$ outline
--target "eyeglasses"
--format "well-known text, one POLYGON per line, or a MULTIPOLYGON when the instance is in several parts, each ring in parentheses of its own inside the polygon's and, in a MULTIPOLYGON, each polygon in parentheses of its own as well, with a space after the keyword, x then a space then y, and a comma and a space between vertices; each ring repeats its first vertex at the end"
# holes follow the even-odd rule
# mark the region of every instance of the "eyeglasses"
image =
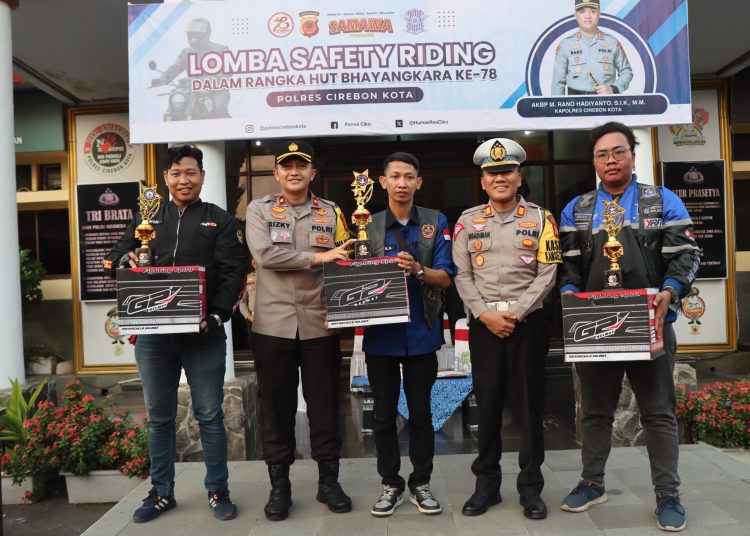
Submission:
POLYGON ((625 159, 630 150, 625 148, 619 147, 610 152, 606 151, 601 151, 594 154, 594 159, 597 163, 601 164, 605 164, 609 159, 610 155, 617 161, 621 161, 625 159))

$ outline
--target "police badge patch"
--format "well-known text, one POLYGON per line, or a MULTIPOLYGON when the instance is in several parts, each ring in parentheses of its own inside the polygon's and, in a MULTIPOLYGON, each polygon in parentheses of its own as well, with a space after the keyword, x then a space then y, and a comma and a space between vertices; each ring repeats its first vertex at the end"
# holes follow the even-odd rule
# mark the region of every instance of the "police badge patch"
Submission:
POLYGON ((426 224, 421 227, 421 234, 422 238, 427 239, 431 239, 435 237, 435 229, 434 225, 428 224, 426 224))

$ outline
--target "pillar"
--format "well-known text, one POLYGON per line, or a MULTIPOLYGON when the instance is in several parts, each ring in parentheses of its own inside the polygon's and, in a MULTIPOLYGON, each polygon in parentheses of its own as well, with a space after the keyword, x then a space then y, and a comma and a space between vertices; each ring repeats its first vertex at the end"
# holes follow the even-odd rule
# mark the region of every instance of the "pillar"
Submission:
POLYGON ((0 324, 0 340, 2 344, 0 355, 0 388, 6 388, 10 386, 9 378, 25 383, 25 374, 23 354, 22 319, 18 230, 15 179, 15 149, 12 134, 14 130, 12 71, 11 11, 17 6, 18 2, 13 0, 0 0, 0 74, 0 130, 4 135, 0 136, 0 227, 4 241, 2 245, 3 250, 2 271, 3 275, 0 279, 0 306, 3 312, 3 318, 0 324))

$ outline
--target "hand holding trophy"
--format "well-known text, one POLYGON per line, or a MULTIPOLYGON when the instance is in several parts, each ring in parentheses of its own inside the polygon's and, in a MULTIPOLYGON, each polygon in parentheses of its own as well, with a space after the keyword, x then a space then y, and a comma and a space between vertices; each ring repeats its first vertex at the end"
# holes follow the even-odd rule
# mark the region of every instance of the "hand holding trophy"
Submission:
POLYGON ((159 208, 162 198, 157 192, 155 187, 145 187, 141 186, 141 193, 138 198, 139 208, 142 220, 135 230, 135 238, 141 241, 141 246, 135 250, 136 259, 136 266, 141 267, 146 267, 151 266, 152 260, 152 252, 147 243, 156 237, 156 230, 150 222, 154 217, 159 208))
POLYGON ((352 171, 355 179, 351 184, 357 207, 352 215, 352 223, 358 228, 357 238, 355 245, 355 259, 366 259, 372 257, 372 247, 366 231, 366 227, 372 220, 371 213, 363 206, 372 198, 374 181, 368 176, 369 170, 361 172, 352 171))

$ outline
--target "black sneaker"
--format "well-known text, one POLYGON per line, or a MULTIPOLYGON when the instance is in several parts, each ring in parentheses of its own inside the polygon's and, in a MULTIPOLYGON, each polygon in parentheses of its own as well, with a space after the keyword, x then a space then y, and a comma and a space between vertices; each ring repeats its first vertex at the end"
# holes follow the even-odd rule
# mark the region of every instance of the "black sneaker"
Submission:
POLYGON ((392 515, 397 507, 403 504, 403 491, 396 487, 385 485, 379 498, 371 510, 371 515, 378 517, 383 517, 392 515))
POLYGON ((230 520, 236 517, 237 513, 236 505, 233 504, 230 498, 228 490, 222 492, 210 491, 208 493, 208 500, 210 508, 212 509, 216 518, 223 520, 230 520))
POLYGON ((440 514, 442 510, 440 504, 433 495, 428 484, 424 484, 414 488, 410 494, 410 502, 418 507, 419 512, 430 515, 440 514))
POLYGON ((164 511, 174 508, 177 504, 173 495, 167 496, 162 496, 157 494, 154 487, 149 491, 149 495, 143 500, 143 504, 133 513, 133 521, 136 523, 142 523, 150 521, 156 518, 164 511))

